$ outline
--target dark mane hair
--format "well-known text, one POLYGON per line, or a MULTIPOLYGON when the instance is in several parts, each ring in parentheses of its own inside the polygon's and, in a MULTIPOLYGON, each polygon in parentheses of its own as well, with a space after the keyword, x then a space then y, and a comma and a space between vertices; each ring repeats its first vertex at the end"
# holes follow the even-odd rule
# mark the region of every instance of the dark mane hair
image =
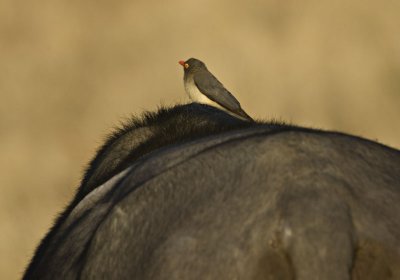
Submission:
POLYGON ((250 122, 239 119, 211 106, 197 103, 178 105, 171 107, 160 107, 156 112, 145 112, 139 117, 133 117, 124 123, 108 136, 104 144, 98 151, 90 163, 86 170, 79 190, 77 194, 78 200, 93 189, 130 165, 133 161, 142 156, 157 149, 190 141, 203 137, 236 129, 248 128, 263 125, 269 125, 271 130, 284 129, 300 129, 297 127, 286 125, 282 122, 273 121, 268 123, 260 121, 250 122))

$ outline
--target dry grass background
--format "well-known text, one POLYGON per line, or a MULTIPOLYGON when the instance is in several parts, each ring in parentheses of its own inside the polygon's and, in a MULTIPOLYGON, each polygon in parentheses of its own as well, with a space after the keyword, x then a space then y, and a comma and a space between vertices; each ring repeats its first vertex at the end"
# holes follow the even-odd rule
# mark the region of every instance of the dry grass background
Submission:
POLYGON ((78 184, 84 167, 113 125, 133 113, 138 114, 144 110, 153 110, 160 104, 169 105, 186 101, 182 81, 182 70, 176 61, 193 56, 204 60, 210 68, 237 97, 249 114, 258 118, 277 118, 308 126, 338 130, 363 136, 399 148, 400 144, 400 1, 389 0, 371 1, 297 1, 293 0, 241 1, 215 0, 193 1, 182 0, 164 1, 115 1, 39 0, 35 1, 1 0, 0 5, 0 192, 0 279, 12 279, 19 278, 35 247, 49 227, 57 213, 66 205, 78 184))

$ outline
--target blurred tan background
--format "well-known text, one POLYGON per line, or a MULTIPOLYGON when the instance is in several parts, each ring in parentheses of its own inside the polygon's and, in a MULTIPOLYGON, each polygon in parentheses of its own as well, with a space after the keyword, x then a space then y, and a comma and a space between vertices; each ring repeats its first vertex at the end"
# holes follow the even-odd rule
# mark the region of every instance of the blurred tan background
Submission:
POLYGON ((373 1, 301 1, 289 0, 241 1, 216 0, 193 1, 184 0, 162 1, 114 1, 40 0, 34 1, 0 0, 0 224, 0 279, 15 279, 20 277, 35 248, 56 216, 71 198, 85 166, 112 127, 131 114, 139 114, 144 110, 155 110, 160 104, 169 105, 186 101, 182 82, 183 72, 177 60, 194 57, 204 60, 210 69, 235 95, 249 114, 258 118, 276 118, 307 126, 344 131, 376 140, 400 149, 400 2, 387 0, 373 1))

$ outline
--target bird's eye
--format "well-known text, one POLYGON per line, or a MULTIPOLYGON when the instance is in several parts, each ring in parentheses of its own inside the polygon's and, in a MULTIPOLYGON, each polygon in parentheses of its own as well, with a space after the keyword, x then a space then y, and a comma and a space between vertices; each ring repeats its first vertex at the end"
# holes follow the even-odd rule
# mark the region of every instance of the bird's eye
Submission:
POLYGON ((184 66, 186 69, 189 68, 189 64, 185 63, 184 66))

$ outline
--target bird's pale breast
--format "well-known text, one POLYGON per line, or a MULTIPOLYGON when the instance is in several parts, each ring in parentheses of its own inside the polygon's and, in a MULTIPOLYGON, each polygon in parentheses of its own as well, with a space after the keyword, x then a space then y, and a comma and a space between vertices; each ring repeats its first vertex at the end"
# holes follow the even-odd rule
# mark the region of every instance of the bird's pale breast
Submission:
POLYGON ((217 103, 213 101, 206 96, 198 90, 197 86, 195 84, 193 79, 189 79, 185 82, 184 87, 185 85, 185 90, 191 100, 195 102, 200 103, 206 104, 225 110, 227 110, 221 106, 217 103))

